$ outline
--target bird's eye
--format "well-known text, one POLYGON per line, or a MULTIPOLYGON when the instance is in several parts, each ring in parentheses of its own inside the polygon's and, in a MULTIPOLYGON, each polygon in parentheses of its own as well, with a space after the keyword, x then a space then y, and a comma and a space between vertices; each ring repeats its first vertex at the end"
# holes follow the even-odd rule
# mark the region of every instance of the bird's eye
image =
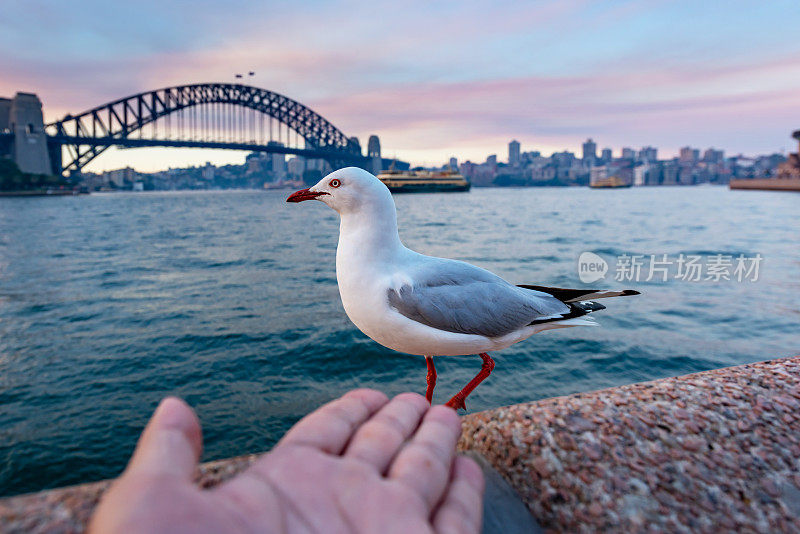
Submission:
POLYGON ((338 188, 341 184, 340 180, 336 179, 332 179, 329 183, 330 186, 334 188, 338 188))

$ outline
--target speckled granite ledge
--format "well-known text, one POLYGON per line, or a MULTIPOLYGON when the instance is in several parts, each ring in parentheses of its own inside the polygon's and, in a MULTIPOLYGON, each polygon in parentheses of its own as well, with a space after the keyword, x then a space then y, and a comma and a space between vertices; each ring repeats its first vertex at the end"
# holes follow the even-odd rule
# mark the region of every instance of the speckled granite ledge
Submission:
MULTIPOLYGON (((800 357, 770 361, 495 409, 465 416, 460 448, 479 453, 511 483, 545 531, 584 532, 596 531, 635 532, 800 532, 800 357)), ((108 482, 100 482, 0 500, 0 532, 81 532, 108 482)), ((252 455, 203 464, 197 483, 209 487, 244 469, 256 456, 252 455)))
POLYGON ((723 369, 502 408, 466 416, 460 447, 481 453, 515 487, 544 530, 566 532, 800 532, 800 356, 723 369))

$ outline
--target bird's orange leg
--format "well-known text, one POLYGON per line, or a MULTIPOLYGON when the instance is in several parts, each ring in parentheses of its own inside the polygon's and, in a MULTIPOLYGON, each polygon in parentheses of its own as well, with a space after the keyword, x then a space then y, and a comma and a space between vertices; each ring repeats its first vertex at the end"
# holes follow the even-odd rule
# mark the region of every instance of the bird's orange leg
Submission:
POLYGON ((466 409, 465 400, 470 393, 486 378, 488 377, 494 368, 495 363, 491 357, 486 353, 481 353, 480 356, 483 361, 481 369, 475 377, 458 393, 451 398, 446 404, 447 406, 457 410, 458 408, 466 409))
POLYGON ((437 375, 432 357, 428 356, 425 356, 427 368, 426 383, 427 383, 426 394, 426 398, 430 404, 432 400, 433 393, 436 383, 437 375))

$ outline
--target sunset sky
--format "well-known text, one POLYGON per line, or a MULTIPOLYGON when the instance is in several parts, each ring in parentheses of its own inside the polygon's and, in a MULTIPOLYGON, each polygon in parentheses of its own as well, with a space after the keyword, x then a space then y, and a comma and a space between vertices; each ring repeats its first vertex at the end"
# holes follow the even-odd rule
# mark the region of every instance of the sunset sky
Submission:
MULTIPOLYGON (((192 82, 233 81, 235 72, 256 71, 252 84, 282 93, 309 106, 365 146, 370 133, 380 135, 385 156, 395 156, 419 164, 441 164, 451 156, 482 162, 491 152, 506 160, 508 140, 519 139, 523 150, 578 150, 585 137, 593 137, 601 148, 657 146, 661 158, 675 154, 680 146, 713 147, 748 155, 794 149, 790 134, 800 126, 800 1, 675 2, 643 0, 627 2, 562 0, 553 2, 275 2, 241 0, 211 1, 4 0, 0 24, 0 96, 11 96, 17 91, 34 91, 43 99, 47 121, 145 90, 192 82)), ((210 162, 241 162, 244 154, 225 151, 178 149, 111 150, 96 160, 88 171, 132 166, 145 171, 210 162)))

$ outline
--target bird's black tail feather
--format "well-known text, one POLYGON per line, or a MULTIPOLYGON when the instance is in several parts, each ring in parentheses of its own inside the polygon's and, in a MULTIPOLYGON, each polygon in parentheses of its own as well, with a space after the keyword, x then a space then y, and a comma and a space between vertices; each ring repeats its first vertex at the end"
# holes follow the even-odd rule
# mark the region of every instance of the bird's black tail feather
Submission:
POLYGON ((567 304, 569 308, 569 312, 558 318, 551 318, 534 321, 530 325, 541 323, 551 322, 580 317, 595 311, 604 310, 605 306, 588 299, 610 298, 608 297, 639 295, 640 293, 634 290, 622 290, 618 291, 608 290, 582 289, 571 289, 529 285, 519 285, 519 287, 537 291, 547 293, 567 304))
POLYGON ((565 303, 580 302, 594 299, 637 295, 641 293, 634 290, 610 290, 588 289, 572 289, 543 286, 529 285, 519 285, 519 287, 542 292, 549 294, 565 303))

